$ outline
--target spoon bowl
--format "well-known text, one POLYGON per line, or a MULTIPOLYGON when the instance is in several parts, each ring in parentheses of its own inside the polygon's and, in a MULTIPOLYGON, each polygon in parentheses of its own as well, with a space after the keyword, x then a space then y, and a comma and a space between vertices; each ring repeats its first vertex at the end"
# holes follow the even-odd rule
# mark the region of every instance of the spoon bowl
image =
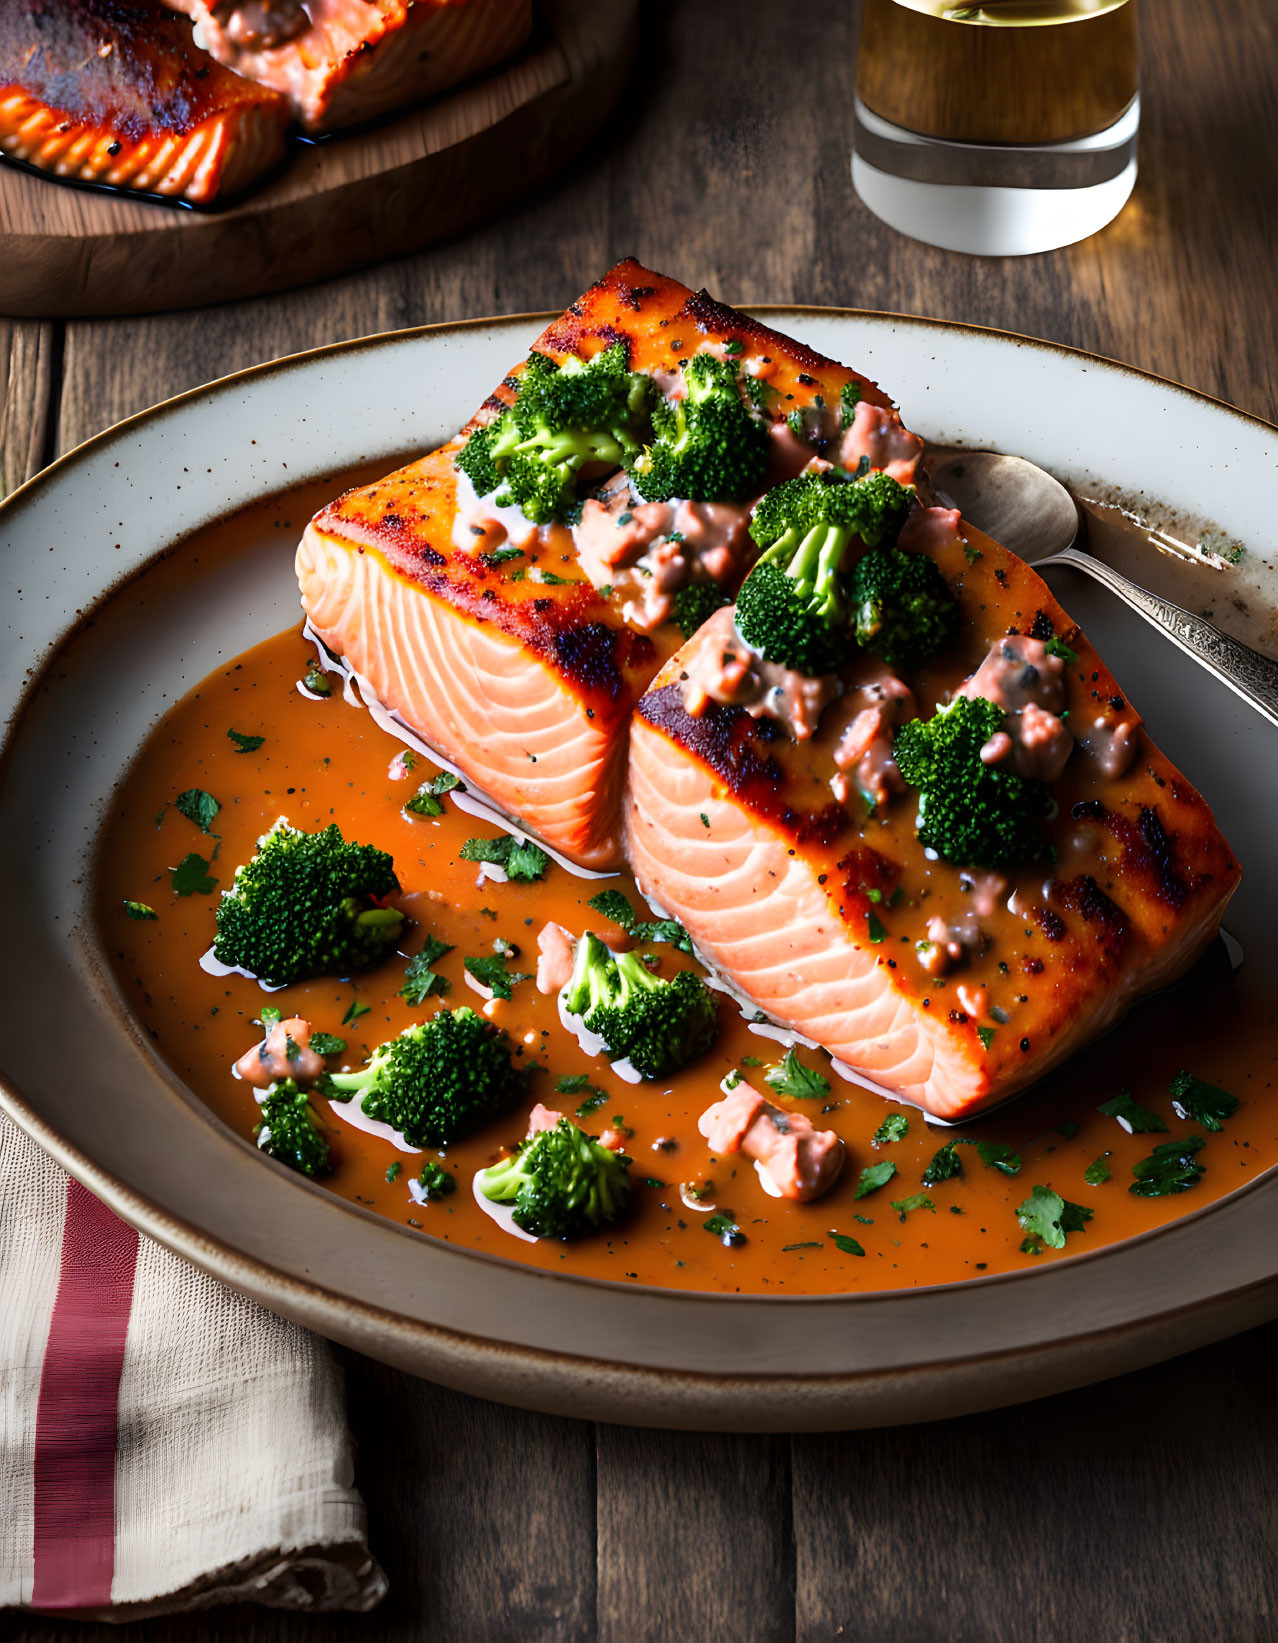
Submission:
POLYGON ((1070 492, 1054 477, 1027 459, 995 452, 940 445, 929 450, 928 468, 939 500, 957 506, 965 519, 1027 562, 1041 568, 1050 564, 1068 564, 1099 581, 1155 626, 1160 628, 1190 657, 1221 680, 1268 721, 1278 728, 1278 664, 1217 628, 1213 623, 1147 590, 1085 551, 1085 532, 1081 532, 1082 512, 1070 492))

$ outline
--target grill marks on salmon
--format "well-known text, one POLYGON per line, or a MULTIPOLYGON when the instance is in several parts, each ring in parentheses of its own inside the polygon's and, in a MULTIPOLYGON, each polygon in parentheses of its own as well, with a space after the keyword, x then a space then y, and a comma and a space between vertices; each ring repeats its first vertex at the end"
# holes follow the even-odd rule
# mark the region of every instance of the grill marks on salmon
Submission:
POLYGON ((197 23, 197 40, 217 61, 248 79, 287 97, 300 126, 313 135, 365 121, 438 93, 515 53, 526 41, 531 29, 531 0, 307 0, 304 10, 293 0, 246 0, 241 5, 221 0, 167 0, 197 23))
MULTIPOLYGON (((631 866, 644 893, 687 927, 703 955, 772 1018, 820 1044, 876 1083, 946 1120, 968 1118, 1029 1085, 1123 1015, 1133 1002, 1185 973, 1213 937, 1240 870, 1202 798, 1151 742, 1115 680, 1034 571, 968 526, 969 566, 958 539, 930 549, 959 596, 964 621, 959 645, 907 677, 924 715, 956 689, 1002 635, 1019 632, 1061 637, 1077 655, 1065 670, 1068 708, 1079 743, 1053 791, 1060 811, 1043 829, 1056 858, 1003 875, 968 873, 926 856, 913 829, 918 795, 906 792, 870 819, 860 798, 829 804, 840 715, 832 708, 815 739, 800 747, 734 708, 715 705, 695 720, 684 710, 681 678, 708 637, 704 629, 668 663, 640 704, 632 728, 626 837, 631 866), (943 931, 963 939, 965 957, 945 976, 927 973, 915 948, 943 931), (1122 775, 1111 775, 1105 755, 1118 730, 1138 740, 1136 759, 1122 775)), ((849 689, 875 668, 858 658, 844 675, 849 689)))
MULTIPOLYGON (((499 525, 478 536, 459 526, 455 455, 469 429, 495 419, 515 396, 521 367, 513 369, 456 442, 371 485, 350 492, 316 515, 299 550, 297 566, 303 606, 320 637, 367 680, 377 697, 507 812, 577 863, 599 869, 620 863, 620 809, 631 713, 680 635, 669 623, 650 637, 625 624, 618 599, 595 590, 578 561, 571 531, 561 526, 544 526, 521 555, 500 558, 505 532, 499 525)), ((556 361, 589 357, 622 339, 629 345, 632 369, 668 374, 700 347, 738 343, 744 368, 754 361, 773 386, 776 420, 821 395, 834 407, 849 380, 899 428, 885 395, 854 372, 628 259, 616 267, 549 327, 534 346, 556 361)))
POLYGON ((285 99, 245 81, 196 50, 188 24, 147 0, 26 0, 25 4, 0 4, 0 151, 55 176, 180 199, 201 206, 237 192, 282 160, 290 118, 285 99))

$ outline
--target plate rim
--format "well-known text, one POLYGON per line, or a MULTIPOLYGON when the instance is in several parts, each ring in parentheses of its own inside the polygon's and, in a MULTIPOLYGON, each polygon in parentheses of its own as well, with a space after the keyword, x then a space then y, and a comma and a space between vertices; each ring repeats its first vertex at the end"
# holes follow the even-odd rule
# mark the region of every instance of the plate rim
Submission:
MULTIPOLYGON (((1132 1335, 1128 1326, 1112 1325, 1087 1334, 1071 1329, 1058 1339, 1029 1348, 1015 1345, 920 1367, 907 1363, 834 1375, 796 1376, 793 1371, 727 1377, 721 1372, 661 1368, 604 1360, 471 1334, 398 1313, 278 1269, 191 1224, 91 1161, 41 1116, 7 1077, 0 1073, 0 1107, 66 1170, 135 1226, 181 1256, 248 1293, 268 1291, 277 1309, 368 1349, 368 1331, 452 1344, 462 1358, 489 1360, 486 1392, 500 1398, 507 1378, 493 1363, 518 1359, 575 1371, 568 1379, 642 1381, 653 1391, 659 1420, 668 1424, 677 1387, 710 1387, 720 1396, 726 1384, 775 1391, 777 1384, 835 1388, 834 1398, 816 1399, 822 1412, 816 1426, 847 1423, 828 1419, 834 1404, 846 1403, 849 1390, 924 1373, 937 1377, 960 1361, 971 1377, 1005 1361, 1057 1350, 1064 1344, 1079 1348, 1119 1335, 1132 1335)), ((527 328, 555 317, 554 310, 438 322, 325 344, 241 369, 147 407, 78 443, 0 502, 0 523, 78 460, 144 424, 160 421, 194 402, 266 375, 281 375, 337 355, 446 334, 527 328)), ((931 332, 964 333, 1099 364, 1207 404, 1277 437, 1278 424, 1168 378, 1090 351, 997 328, 884 311, 805 304, 747 304, 742 308, 770 320, 804 316, 909 326, 931 332)), ((1183 1324, 1191 1314, 1220 1314, 1231 1306, 1268 1317, 1278 1302, 1278 1274, 1241 1280, 1235 1286, 1140 1321, 1142 1340, 1171 1320, 1183 1324)), ((26 682, 7 725, 0 732, 0 774, 5 769, 29 699, 54 657, 105 601, 154 562, 154 556, 105 590, 62 632, 26 682)), ((1264 1190, 1278 1190, 1278 1179, 1269 1173, 1183 1218, 1070 1260, 1072 1270, 1119 1255, 1264 1190)), ((751 1296, 752 1301, 869 1303, 877 1296, 916 1295, 920 1300, 941 1290, 998 1286, 1059 1270, 1052 1266, 912 1290, 826 1296, 751 1296)), ((578 1393, 544 1403, 525 1391, 511 1400, 580 1414, 578 1393)), ((683 1292, 651 1287, 664 1298, 730 1302, 747 1297, 698 1291, 683 1292)), ((1091 1368, 1066 1384, 1096 1377, 1091 1368)), ((1151 1362, 1160 1352, 1155 1348, 1137 1359, 1151 1362)), ((985 1407, 989 1399, 980 1393, 971 1407, 985 1407)), ((1119 1367, 1134 1367, 1129 1349, 1119 1367)), ((1216 1334, 1243 1326, 1232 1321, 1216 1334)), ((747 1392, 744 1403, 752 1408, 757 1400, 747 1392)), ((434 1378, 449 1379, 432 1364, 434 1378)), ((418 1367, 411 1350, 406 1367, 418 1367)), ((623 1419, 641 1418, 628 1408, 623 1419)), ((958 1412, 953 1405, 936 1413, 958 1412)))

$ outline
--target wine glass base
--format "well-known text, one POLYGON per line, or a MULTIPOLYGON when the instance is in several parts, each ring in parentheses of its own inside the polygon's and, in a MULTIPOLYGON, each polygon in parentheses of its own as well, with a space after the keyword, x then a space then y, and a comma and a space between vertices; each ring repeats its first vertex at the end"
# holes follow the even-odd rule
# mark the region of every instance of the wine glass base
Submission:
POLYGON ((1108 130, 1076 142, 1027 146, 957 143, 918 135, 876 116, 857 98, 852 182, 863 203, 890 227, 925 243, 973 255, 1023 256, 1060 248, 1088 237, 1113 221, 1129 199, 1136 181, 1139 97, 1108 130))

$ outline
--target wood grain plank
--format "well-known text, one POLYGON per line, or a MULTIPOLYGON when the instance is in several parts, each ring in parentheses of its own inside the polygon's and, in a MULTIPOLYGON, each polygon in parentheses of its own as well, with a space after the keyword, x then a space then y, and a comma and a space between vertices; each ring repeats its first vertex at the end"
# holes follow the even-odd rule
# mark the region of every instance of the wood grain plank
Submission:
POLYGON ((597 1430, 598 1524, 598 1640, 604 1643, 752 1643, 789 1643, 794 1629, 794 1570, 789 1518, 790 1486, 789 1442, 784 1438, 659 1432, 601 1425, 597 1430))
POLYGON ((794 1518, 797 1546, 797 1643, 855 1637, 858 1643, 1091 1643, 1196 1643, 1213 1636, 1239 1643, 1272 1643, 1278 1635, 1278 1561, 1275 1557, 1272 1487, 1278 1463, 1278 1407, 1273 1396, 1277 1324, 1141 1373, 1015 1409, 930 1426, 794 1439, 794 1518))
POLYGON ((0 320, 0 498, 35 474, 43 462, 55 371, 58 328, 52 321, 0 320))

